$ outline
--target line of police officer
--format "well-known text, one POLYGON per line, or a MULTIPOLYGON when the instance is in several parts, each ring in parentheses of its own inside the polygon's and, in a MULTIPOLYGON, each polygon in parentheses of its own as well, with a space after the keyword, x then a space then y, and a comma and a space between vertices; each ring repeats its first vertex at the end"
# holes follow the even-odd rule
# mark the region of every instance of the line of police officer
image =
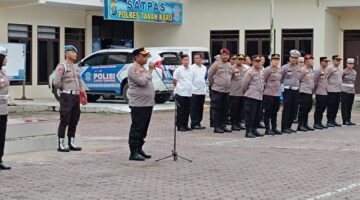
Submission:
POLYGON ((244 113, 246 120, 246 137, 250 138, 264 136, 257 131, 263 114, 266 131, 265 135, 290 134, 299 131, 312 131, 315 129, 321 129, 329 127, 342 126, 335 121, 341 100, 342 119, 344 125, 355 125, 351 120, 351 107, 354 101, 356 72, 353 68, 354 64, 354 58, 347 59, 347 67, 343 71, 339 67, 342 59, 337 55, 332 57, 333 66, 328 67, 329 60, 325 57, 320 57, 320 68, 314 72, 313 67, 315 58, 311 55, 305 55, 304 60, 305 65, 301 66, 297 62, 301 55, 298 50, 294 50, 290 51, 290 55, 289 62, 281 67, 279 66, 280 58, 280 54, 275 54, 271 55, 271 65, 263 70, 262 63, 262 56, 253 56, 252 61, 252 67, 249 69, 244 63, 245 56, 241 54, 231 57, 233 61, 233 65, 228 61, 230 54, 229 50, 225 48, 220 51, 220 59, 213 64, 208 72, 211 89, 211 117, 214 123, 214 133, 221 133, 241 130, 241 124, 240 124, 242 113, 244 113), (284 97, 282 115, 281 131, 277 129, 277 115, 280 105, 280 96, 281 84, 283 84, 284 90, 284 97), (316 104, 314 116, 314 128, 310 127, 308 121, 308 116, 312 106, 312 98, 314 93, 316 96, 316 104), (230 105, 230 116, 232 128, 228 129, 226 125, 228 105, 230 105), (292 129, 292 125, 297 116, 297 112, 299 121, 297 130, 292 129), (327 108, 327 123, 325 126, 322 122, 323 114, 327 108))

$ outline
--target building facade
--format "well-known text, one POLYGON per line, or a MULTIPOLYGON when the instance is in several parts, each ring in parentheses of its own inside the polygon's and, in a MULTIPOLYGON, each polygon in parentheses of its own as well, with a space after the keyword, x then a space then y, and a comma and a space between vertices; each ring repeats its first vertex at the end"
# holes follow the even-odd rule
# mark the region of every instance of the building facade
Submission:
MULTIPOLYGON (((27 47, 26 73, 27 77, 26 96, 32 98, 47 98, 53 96, 47 87, 48 81, 48 76, 59 62, 64 60, 62 49, 65 44, 73 44, 80 50, 79 59, 99 49, 119 47, 162 46, 200 46, 209 48, 212 55, 216 55, 220 48, 226 47, 235 53, 239 52, 251 55, 256 54, 270 54, 270 0, 253 0, 249 1, 229 0, 225 1, 209 0, 189 0, 175 1, 183 3, 183 21, 182 25, 123 21, 111 21, 103 19, 104 2, 100 0, 22 0, 14 1, 6 0, 0 2, 0 43, 25 43, 27 47)), ((305 0, 301 1, 289 0, 275 0, 274 10, 274 17, 275 51, 283 56, 283 63, 287 62, 289 49, 298 49, 303 53, 311 53, 317 58, 321 56, 330 56, 338 54, 345 58, 354 57, 356 61, 356 68, 359 69, 360 45, 360 0, 305 0)), ((20 97, 22 93, 22 88, 19 82, 12 82, 11 93, 12 98, 20 97)), ((360 93, 360 76, 357 85, 357 93, 360 93)))

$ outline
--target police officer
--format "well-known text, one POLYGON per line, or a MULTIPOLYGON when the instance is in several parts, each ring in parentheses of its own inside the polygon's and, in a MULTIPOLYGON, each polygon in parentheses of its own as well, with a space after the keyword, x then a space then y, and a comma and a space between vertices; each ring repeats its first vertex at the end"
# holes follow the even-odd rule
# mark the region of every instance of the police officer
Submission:
POLYGON ((5 142, 6 138, 6 134, 8 115, 7 98, 8 100, 9 87, 10 83, 9 78, 5 72, 6 71, 2 68, 7 65, 7 50, 4 46, 0 46, 0 170, 7 170, 11 169, 11 167, 5 163, 4 163, 2 159, 4 154, 5 142))
POLYGON ((151 158, 151 156, 145 153, 142 148, 145 142, 144 140, 146 137, 151 118, 153 107, 155 103, 154 99, 155 95, 154 87, 152 81, 152 74, 155 65, 153 63, 149 63, 149 70, 145 69, 144 65, 147 63, 150 53, 144 48, 140 48, 133 51, 133 56, 135 57, 135 61, 128 69, 128 82, 130 91, 129 106, 131 110, 131 115, 132 123, 130 128, 129 137, 129 143, 130 153, 129 160, 140 161, 151 158))
POLYGON ((343 70, 342 80, 343 80, 342 84, 341 103, 341 109, 343 124, 346 125, 357 125, 351 121, 351 116, 352 106, 354 101, 355 91, 355 85, 357 74, 356 70, 352 68, 354 68, 354 58, 348 58, 347 60, 346 69, 343 70))
POLYGON ((191 129, 188 125, 191 107, 192 87, 193 77, 193 73, 190 68, 189 63, 189 56, 185 54, 184 53, 181 57, 183 66, 176 68, 173 74, 173 83, 175 87, 174 91, 177 109, 177 118, 176 123, 177 127, 180 132, 190 131, 191 129))
POLYGON ((300 131, 313 131, 314 129, 309 126, 308 123, 308 115, 311 110, 312 106, 312 98, 314 87, 314 81, 313 72, 312 67, 313 69, 314 58, 312 55, 308 54, 304 56, 304 64, 305 64, 301 69, 300 91, 299 97, 300 101, 298 120, 298 126, 297 130, 300 131))
POLYGON ((228 61, 230 53, 228 49, 224 48, 220 50, 221 61, 215 62, 210 68, 208 72, 208 78, 210 85, 211 83, 212 89, 211 106, 213 110, 214 129, 214 133, 218 133, 231 132, 231 129, 226 128, 227 117, 227 113, 229 109, 229 95, 231 83, 232 73, 232 66, 228 61))
POLYGON ((233 74, 232 77, 230 91, 230 113, 232 129, 234 131, 239 131, 243 128, 245 128, 241 123, 241 117, 243 114, 244 100, 243 85, 243 81, 245 74, 247 70, 243 64, 245 57, 243 54, 239 54, 238 56, 237 54, 236 62, 232 67, 233 74))
POLYGON ((327 84, 328 86, 327 77, 327 69, 329 60, 325 57, 320 57, 320 68, 314 72, 314 92, 316 96, 316 104, 314 116, 314 128, 317 129, 323 129, 328 127, 324 125, 322 123, 323 114, 326 109, 327 105, 327 84))
POLYGON ((277 128, 277 113, 279 109, 280 105, 280 97, 281 75, 281 69, 279 65, 280 61, 280 54, 271 54, 271 65, 264 69, 264 80, 265 86, 263 100, 263 106, 265 111, 264 114, 264 121, 266 130, 264 134, 269 135, 282 134, 277 128), (270 119, 271 121, 271 129, 270 126, 270 119))
POLYGON ((192 87, 191 94, 192 92, 191 105, 191 111, 190 115, 191 121, 191 128, 194 129, 205 129, 205 127, 201 125, 201 122, 203 118, 203 110, 205 101, 206 93, 206 75, 207 67, 202 64, 203 62, 203 54, 195 54, 194 57, 194 64, 190 66, 190 71, 191 69, 193 77, 192 80, 192 87))
POLYGON ((329 127, 333 127, 337 126, 340 127, 341 125, 336 122, 336 116, 339 108, 340 102, 340 98, 342 87, 342 72, 340 68, 340 64, 342 60, 338 55, 334 55, 332 58, 333 65, 329 66, 328 69, 328 85, 327 90, 328 94, 327 103, 328 101, 327 112, 327 121, 328 119, 327 126, 329 127))
POLYGON ((261 70, 261 56, 253 56, 253 67, 247 71, 244 80, 243 85, 245 100, 245 106, 246 128, 246 133, 245 137, 251 138, 258 137, 262 137, 263 135, 257 131, 257 125, 259 124, 262 111, 261 110, 261 102, 263 98, 264 81, 264 77, 263 70, 261 70))
POLYGON ((298 59, 301 55, 298 50, 291 50, 290 53, 291 57, 290 58, 290 62, 282 67, 282 82, 284 86, 284 103, 283 107, 282 116, 281 130, 283 133, 290 134, 297 131, 291 128, 293 121, 296 117, 298 106, 299 85, 300 81, 300 75, 301 68, 297 65, 298 59))
POLYGON ((80 69, 75 62, 77 58, 77 49, 72 45, 66 45, 64 49, 66 61, 57 65, 55 72, 55 77, 53 83, 54 86, 61 91, 60 98, 60 123, 58 129, 58 151, 63 152, 67 152, 71 150, 80 152, 81 148, 75 144, 75 137, 76 129, 78 122, 80 118, 80 91, 84 92, 84 87, 83 87, 80 75, 80 69), (66 144, 65 139, 65 135, 66 129, 67 127, 68 145, 66 144))
POLYGON ((236 64, 237 55, 235 54, 231 56, 229 60, 229 61, 232 66, 236 64))

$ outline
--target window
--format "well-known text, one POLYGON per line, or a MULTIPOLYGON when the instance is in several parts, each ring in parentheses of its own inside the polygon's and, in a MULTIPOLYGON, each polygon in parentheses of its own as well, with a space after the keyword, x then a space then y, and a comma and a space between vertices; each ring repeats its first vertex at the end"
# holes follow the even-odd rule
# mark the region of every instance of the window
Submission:
POLYGON ((98 55, 94 55, 87 59, 82 63, 82 66, 96 66, 103 65, 105 64, 105 60, 106 56, 105 54, 96 54, 98 55))
POLYGON ((246 48, 245 46, 246 51, 245 54, 250 55, 248 56, 259 55, 264 55, 266 59, 266 61, 264 65, 265 67, 269 65, 270 63, 269 59, 270 51, 270 30, 249 30, 245 31, 245 42, 246 48))
POLYGON ((133 62, 132 57, 133 56, 127 53, 121 53, 123 54, 117 53, 119 54, 112 54, 108 55, 107 64, 109 65, 124 64, 131 63, 133 62))
POLYGON ((77 28, 65 28, 65 45, 72 45, 76 47, 78 51, 77 56, 77 61, 81 60, 85 55, 85 29, 77 28))
POLYGON ((55 27, 51 27, 39 26, 38 29, 38 85, 44 85, 48 84, 48 78, 51 73, 55 68, 59 62, 59 28, 55 27))
POLYGON ((92 32, 93 46, 92 48, 93 52, 103 49, 112 48, 133 48, 134 44, 134 22, 130 21, 118 21, 104 20, 103 17, 97 16, 92 16, 92 32))
POLYGON ((296 49, 300 51, 302 55, 309 54, 313 54, 313 29, 283 29, 282 32, 282 60, 283 58, 282 63, 285 64, 289 61, 289 57, 290 57, 289 53, 292 49, 296 49))
MULTIPOLYGON (((26 82, 27 86, 32 84, 32 26, 30 25, 9 24, 8 25, 8 42, 11 43, 21 43, 26 45, 26 59, 25 64, 26 64, 25 68, 26 82)), ((12 80, 11 85, 17 85, 22 84, 22 81, 13 81, 12 80)))
POLYGON ((230 50, 231 54, 237 54, 239 50, 239 31, 237 30, 233 30, 235 31, 210 31, 210 42, 211 56, 213 57, 219 54, 220 50, 223 48, 227 48, 230 50))

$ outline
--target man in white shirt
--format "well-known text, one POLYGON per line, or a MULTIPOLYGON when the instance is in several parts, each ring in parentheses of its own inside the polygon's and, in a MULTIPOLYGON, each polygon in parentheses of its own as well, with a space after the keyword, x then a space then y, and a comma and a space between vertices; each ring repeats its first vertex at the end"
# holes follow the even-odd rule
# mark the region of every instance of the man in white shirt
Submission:
POLYGON ((201 125, 201 123, 203 116, 203 110, 205 101, 206 89, 206 79, 207 67, 202 64, 203 60, 203 55, 201 54, 195 54, 194 57, 194 63, 190 68, 193 73, 192 87, 191 114, 190 113, 191 121, 191 128, 194 129, 204 129, 206 128, 201 125))
POLYGON ((173 83, 175 87, 174 91, 177 109, 177 115, 176 124, 178 131, 183 132, 192 130, 188 125, 189 121, 190 109, 191 107, 192 89, 193 73, 190 68, 189 65, 189 56, 185 54, 181 56, 182 60, 182 66, 175 69, 173 76, 173 83))

